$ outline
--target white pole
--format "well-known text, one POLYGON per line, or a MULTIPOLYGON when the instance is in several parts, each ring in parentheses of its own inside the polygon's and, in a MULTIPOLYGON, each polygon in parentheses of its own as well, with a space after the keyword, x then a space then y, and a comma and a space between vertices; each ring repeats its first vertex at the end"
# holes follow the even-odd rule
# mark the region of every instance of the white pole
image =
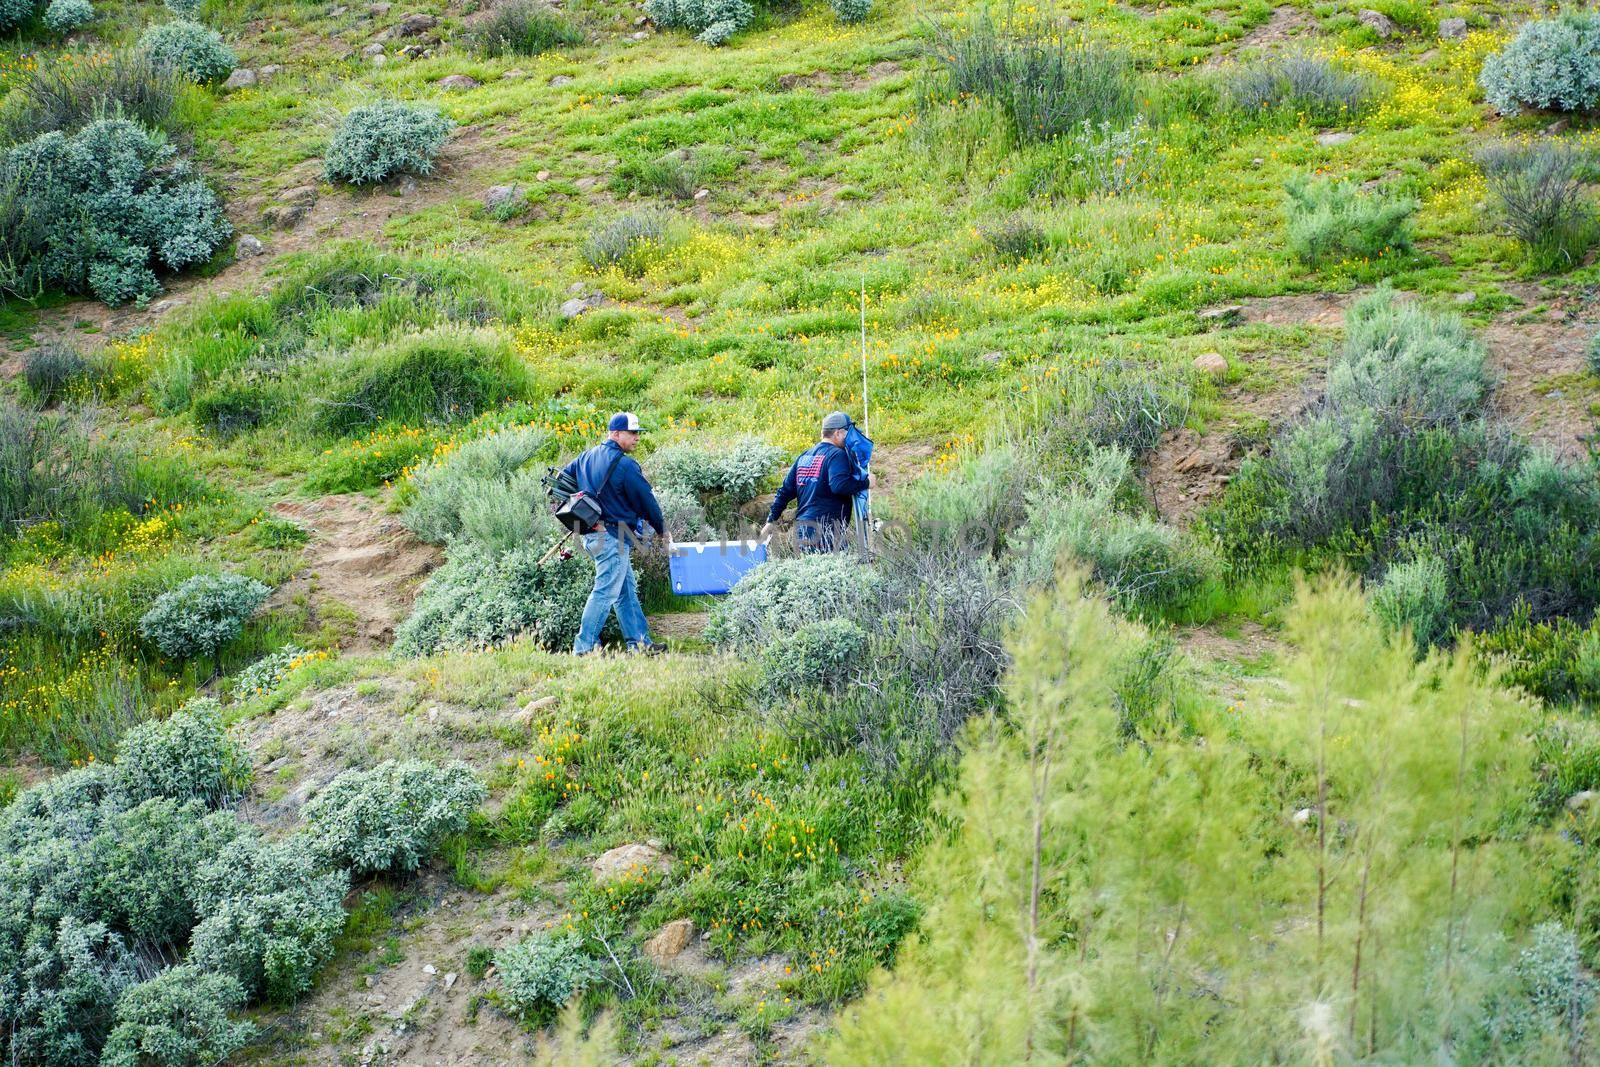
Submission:
POLYGON ((860 323, 861 339, 861 355, 863 390, 863 432, 870 438, 870 414, 868 400, 867 358, 866 335, 866 296, 865 283, 863 274, 861 284, 860 323))

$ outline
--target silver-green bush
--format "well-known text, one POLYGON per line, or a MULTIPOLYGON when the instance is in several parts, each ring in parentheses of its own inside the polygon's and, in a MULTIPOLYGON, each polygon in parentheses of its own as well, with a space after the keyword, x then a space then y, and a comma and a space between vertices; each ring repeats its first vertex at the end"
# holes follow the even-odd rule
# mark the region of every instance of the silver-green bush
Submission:
POLYGON ((191 21, 181 19, 152 26, 139 37, 138 47, 158 65, 178 72, 199 85, 220 80, 231 73, 237 64, 237 56, 217 31, 191 21))
POLYGON ((1352 182, 1297 179, 1287 184, 1287 243, 1291 252, 1303 262, 1313 266, 1329 262, 1376 259, 1391 252, 1405 252, 1411 247, 1411 219, 1421 205, 1413 199, 1392 200, 1384 196, 1363 194, 1352 182))
POLYGON ((867 648, 868 634, 850 618, 811 620, 789 634, 779 637, 763 650, 761 661, 762 688, 769 698, 779 699, 803 690, 837 691, 849 682, 853 669, 867 648))
POLYGON ((1408 628, 1419 645, 1426 646, 1442 640, 1447 634, 1450 616, 1449 576, 1443 561, 1433 556, 1424 556, 1390 566, 1372 597, 1373 613, 1393 629, 1408 628))
POLYGON ((51 131, 10 150, 0 165, 0 211, 7 212, 6 224, 0 231, 0 290, 28 296, 56 287, 75 293, 91 293, 112 306, 160 293, 156 267, 174 271, 206 261, 232 234, 219 198, 160 135, 124 119, 105 119, 68 134, 51 131))
POLYGON ((554 525, 545 520, 543 493, 535 470, 525 468, 529 461, 546 450, 551 438, 544 431, 528 428, 501 431, 463 444, 442 458, 425 464, 411 476, 412 499, 400 518, 420 538, 440 545, 461 539, 503 552, 528 542, 537 535, 554 533, 554 525))
POLYGON ((244 989, 230 976, 203 972, 191 966, 181 965, 164 970, 154 978, 127 989, 115 1005, 115 1023, 99 1059, 100 1067, 213 1067, 243 1047, 258 1033, 253 1023, 228 1017, 244 1005, 244 989))
POLYGON ((143 723, 128 730, 120 740, 114 770, 118 793, 131 805, 159 796, 178 800, 201 800, 214 807, 241 793, 250 781, 251 771, 249 754, 231 738, 220 719, 220 709, 214 700, 198 698, 164 720, 143 723))
POLYGON ((360 185, 381 182, 400 174, 426 175, 431 172, 434 160, 455 124, 434 109, 390 100, 353 109, 346 115, 327 148, 324 159, 324 174, 328 181, 360 185))
POLYGON ((649 457, 650 469, 654 480, 660 485, 693 492, 713 526, 736 527, 738 508, 753 499, 765 481, 775 473, 784 458, 784 451, 756 437, 743 437, 731 442, 709 446, 693 441, 678 442, 664 447, 649 457))
POLYGON ((90 0, 51 0, 45 10, 43 18, 46 25, 51 31, 60 34, 67 34, 89 23, 95 16, 93 6, 90 0))
POLYGON ((328 871, 304 839, 297 836, 266 844, 248 835, 233 842, 199 872, 195 899, 198 913, 204 917, 193 933, 189 961, 202 969, 234 976, 250 998, 288 1004, 309 990, 316 970, 333 955, 333 939, 344 926, 343 899, 350 885, 347 871, 328 871))
POLYGON ((237 700, 267 693, 276 688, 285 678, 295 663, 308 653, 298 645, 290 644, 277 649, 237 672, 233 679, 232 688, 233 699, 237 700))
POLYGON ((50 927, 37 927, 29 934, 15 962, 0 957, 0 1042, 0 1060, 16 1067, 80 1067, 93 1062, 114 1021, 114 1007, 121 994, 139 980, 139 963, 117 935, 102 924, 67 917, 50 927))
POLYGON ((877 573, 849 552, 772 560, 760 565, 745 576, 716 608, 705 630, 707 638, 722 648, 761 648, 808 621, 850 615, 854 606, 869 599, 880 585, 877 573))
POLYGON ((1600 106, 1600 15, 1592 11, 1568 11, 1555 18, 1526 22, 1509 45, 1486 58, 1478 80, 1489 103, 1502 113, 1511 117, 1525 108, 1584 111, 1600 106))
POLYGON ((520 1016, 542 1018, 564 1007, 574 996, 599 979, 599 964, 584 950, 582 938, 574 933, 555 935, 539 932, 495 953, 494 960, 500 1003, 509 1011, 520 1016))
POLYGON ((496 646, 524 634, 546 649, 569 650, 577 633, 586 599, 593 584, 594 568, 579 550, 538 565, 547 547, 543 542, 527 543, 504 553, 463 541, 452 550, 446 563, 435 571, 421 587, 410 617, 397 628, 394 649, 401 655, 426 655, 441 650, 479 649, 496 646))
POLYGON ((754 19, 754 8, 748 0, 647 0, 645 7, 647 13, 655 24, 667 29, 681 29, 691 33, 703 43, 714 46, 723 44, 734 34, 748 25, 754 19))
POLYGON ((463 832, 472 813, 486 800, 487 790, 471 769, 460 762, 442 768, 414 760, 388 760, 369 770, 350 770, 338 776, 305 806, 306 838, 325 859, 359 874, 417 870, 448 835, 463 832))
POLYGON ((1338 410, 1370 409, 1382 419, 1429 426, 1457 423, 1481 412, 1492 385, 1483 344, 1458 317, 1399 300, 1394 292, 1384 287, 1359 301, 1349 310, 1345 342, 1329 366, 1327 393, 1330 404, 1338 410))
POLYGON ((139 624, 139 634, 170 658, 183 659, 209 655, 219 657, 221 648, 239 635, 245 622, 266 601, 270 588, 255 579, 232 573, 194 575, 175 589, 161 595, 141 618, 139 624))

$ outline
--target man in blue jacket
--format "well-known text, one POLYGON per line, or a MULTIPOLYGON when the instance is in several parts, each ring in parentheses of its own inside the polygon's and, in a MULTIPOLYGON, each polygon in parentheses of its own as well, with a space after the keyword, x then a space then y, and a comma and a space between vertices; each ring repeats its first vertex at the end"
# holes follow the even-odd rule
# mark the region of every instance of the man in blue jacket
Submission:
POLYGON ((810 553, 831 552, 846 546, 854 496, 876 484, 872 475, 858 476, 854 464, 844 446, 851 423, 845 412, 836 411, 824 416, 820 443, 800 455, 789 470, 772 504, 760 535, 770 538, 777 522, 791 501, 797 501, 796 538, 802 551, 810 553))
POLYGON ((637 461, 629 455, 638 445, 641 426, 635 413, 622 412, 609 419, 607 440, 581 454, 565 468, 583 492, 590 495, 602 510, 602 525, 582 536, 584 550, 597 564, 595 583, 587 601, 573 652, 579 656, 595 650, 606 619, 614 607, 621 630, 630 650, 653 654, 661 650, 650 639, 647 621, 637 594, 636 580, 631 565, 631 550, 649 526, 666 539, 666 519, 637 461))

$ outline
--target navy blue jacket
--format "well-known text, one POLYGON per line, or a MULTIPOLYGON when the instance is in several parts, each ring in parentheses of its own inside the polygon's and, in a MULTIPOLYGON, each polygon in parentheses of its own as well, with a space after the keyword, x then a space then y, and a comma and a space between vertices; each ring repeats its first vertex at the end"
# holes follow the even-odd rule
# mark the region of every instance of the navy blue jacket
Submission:
POLYGON ((798 500, 797 517, 798 521, 839 523, 849 520, 854 495, 869 488, 868 478, 856 476, 854 464, 845 450, 823 440, 798 457, 788 472, 772 504, 767 521, 774 522, 779 518, 791 500, 798 500))
POLYGON ((581 490, 592 495, 601 508, 606 529, 615 536, 620 525, 637 534, 642 534, 647 524, 665 537, 666 523, 660 507, 637 461, 629 456, 613 441, 608 440, 580 454, 564 469, 575 478, 581 490), (602 491, 595 493, 613 462, 616 466, 602 491))

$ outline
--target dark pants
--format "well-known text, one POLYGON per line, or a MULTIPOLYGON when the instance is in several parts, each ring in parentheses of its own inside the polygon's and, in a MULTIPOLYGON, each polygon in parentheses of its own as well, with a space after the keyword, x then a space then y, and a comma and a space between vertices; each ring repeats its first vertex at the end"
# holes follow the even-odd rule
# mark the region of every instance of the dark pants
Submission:
POLYGON ((846 550, 849 546, 849 524, 843 521, 831 520, 824 521, 798 520, 795 527, 796 541, 801 552, 809 554, 829 553, 846 550))

